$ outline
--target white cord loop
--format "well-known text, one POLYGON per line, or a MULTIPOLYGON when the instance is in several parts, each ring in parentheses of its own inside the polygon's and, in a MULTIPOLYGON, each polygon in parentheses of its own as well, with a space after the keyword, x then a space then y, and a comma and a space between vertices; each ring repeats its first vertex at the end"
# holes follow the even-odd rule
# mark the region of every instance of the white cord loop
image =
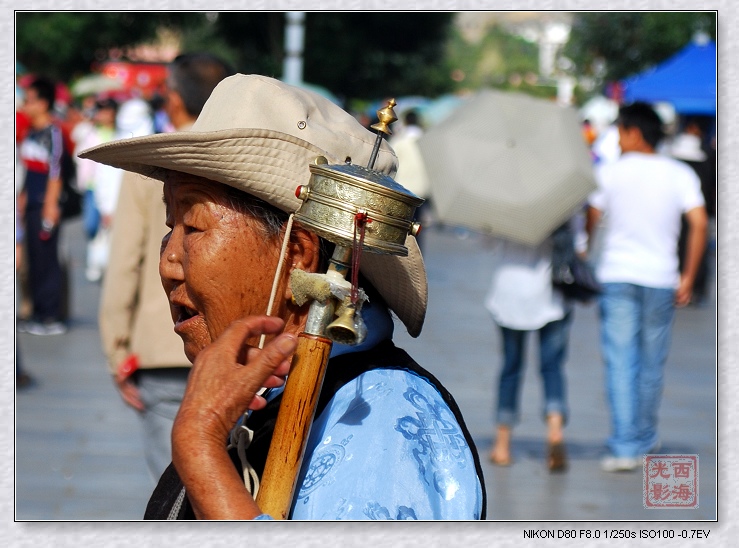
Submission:
MULTIPOLYGON (((245 425, 251 411, 246 411, 237 424, 231 432, 229 449, 236 447, 242 467, 244 482, 246 488, 255 498, 259 489, 259 478, 256 472, 247 459, 246 452, 253 439, 254 432, 245 425)), ((286 226, 277 267, 273 281, 270 297, 267 308, 266 315, 271 315, 279 282, 281 277, 286 253, 292 229, 294 215, 290 214, 286 226)), ((265 343, 266 335, 262 333, 258 347, 262 350, 265 343)), ((267 389, 263 388, 258 391, 258 395, 263 395, 267 389)))

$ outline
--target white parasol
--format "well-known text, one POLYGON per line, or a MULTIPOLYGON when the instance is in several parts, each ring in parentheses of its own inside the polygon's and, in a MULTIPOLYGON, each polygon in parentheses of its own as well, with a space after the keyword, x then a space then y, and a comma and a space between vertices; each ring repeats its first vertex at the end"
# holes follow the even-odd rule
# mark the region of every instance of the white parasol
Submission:
POLYGON ((589 152, 583 138, 577 112, 573 109, 559 106, 555 103, 521 94, 482 90, 465 102, 444 121, 428 130, 418 143, 430 178, 432 199, 438 217, 442 222, 500 236, 528 245, 538 245, 556 228, 571 216, 596 187, 589 152))

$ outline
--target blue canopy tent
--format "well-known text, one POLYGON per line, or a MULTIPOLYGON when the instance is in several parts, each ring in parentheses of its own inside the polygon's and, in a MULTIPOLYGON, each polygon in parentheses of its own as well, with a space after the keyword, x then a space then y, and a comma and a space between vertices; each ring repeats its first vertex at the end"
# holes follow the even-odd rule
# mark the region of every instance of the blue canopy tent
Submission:
POLYGON ((715 116, 716 110, 716 46, 714 41, 694 41, 670 58, 653 68, 631 77, 622 82, 624 102, 641 101, 650 103, 665 102, 672 104, 676 112, 682 115, 702 115, 715 116))

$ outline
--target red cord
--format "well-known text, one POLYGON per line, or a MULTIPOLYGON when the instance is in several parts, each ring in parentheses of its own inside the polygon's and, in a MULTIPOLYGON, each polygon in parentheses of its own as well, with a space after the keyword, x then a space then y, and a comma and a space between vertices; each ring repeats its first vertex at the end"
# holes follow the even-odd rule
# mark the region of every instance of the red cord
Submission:
POLYGON ((351 286, 351 303, 356 306, 358 298, 358 277, 362 250, 366 227, 366 225, 372 221, 365 212, 358 212, 355 216, 353 242, 351 286), (359 231, 359 238, 356 236, 359 231))

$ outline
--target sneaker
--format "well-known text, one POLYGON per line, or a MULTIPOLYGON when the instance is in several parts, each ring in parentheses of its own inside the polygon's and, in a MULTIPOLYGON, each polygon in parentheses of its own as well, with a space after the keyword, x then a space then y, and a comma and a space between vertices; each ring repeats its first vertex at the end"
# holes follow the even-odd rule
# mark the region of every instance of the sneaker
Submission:
POLYGON ((29 322, 26 326, 26 332, 30 334, 44 336, 60 335, 66 333, 67 329, 66 325, 64 323, 57 321, 50 322, 29 322))
POLYGON ((606 472, 622 472, 635 470, 641 466, 641 460, 635 457, 624 457, 606 456, 601 461, 601 469, 606 472))

